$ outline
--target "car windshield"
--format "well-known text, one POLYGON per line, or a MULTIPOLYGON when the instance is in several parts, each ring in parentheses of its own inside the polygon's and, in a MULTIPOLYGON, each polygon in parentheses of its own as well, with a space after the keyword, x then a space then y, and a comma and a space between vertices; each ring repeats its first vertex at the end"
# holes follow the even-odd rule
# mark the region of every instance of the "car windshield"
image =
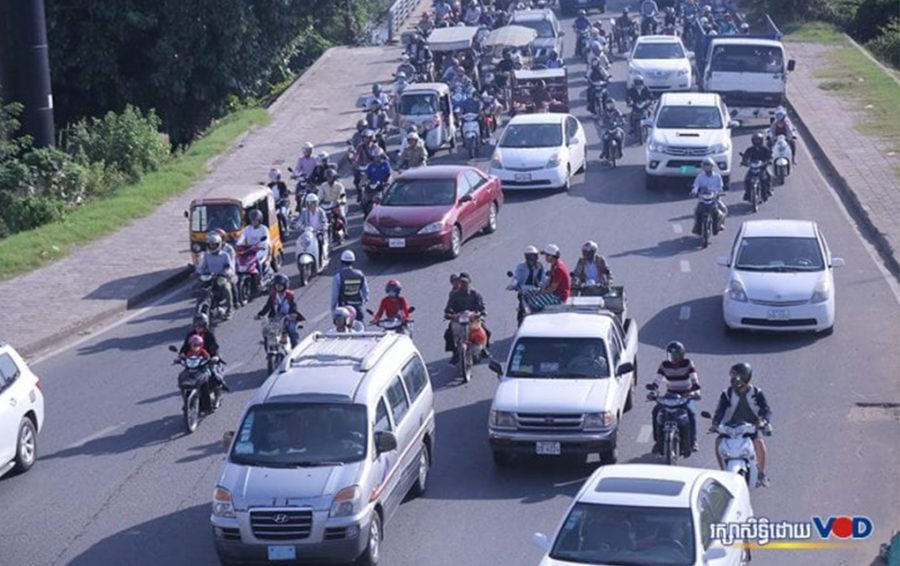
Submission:
POLYGON ((455 181, 451 179, 401 179, 393 183, 388 189, 381 203, 384 206, 400 206, 404 207, 425 206, 449 206, 455 203, 455 181))
POLYGON ((400 104, 400 114, 406 116, 417 115, 432 115, 437 113, 438 109, 438 99, 436 95, 432 93, 409 93, 401 95, 400 104))
POLYGON ((735 264, 735 269, 753 271, 793 272, 800 271, 820 271, 824 269, 824 260, 816 238, 802 237, 749 237, 741 240, 735 264))
POLYGON ((527 337, 518 339, 513 349, 507 374, 510 377, 537 378, 589 378, 593 379, 608 378, 610 373, 606 349, 603 339, 593 338, 533 338, 527 337))
POLYGON ((236 204, 214 204, 212 205, 198 205, 193 208, 191 214, 191 231, 196 232, 210 232, 220 228, 228 232, 233 232, 242 228, 241 207, 236 204))
POLYGON ((518 148, 535 148, 558 147, 562 145, 562 129, 561 125, 557 123, 551 124, 512 124, 508 126, 499 144, 499 147, 518 148))
POLYGON ((557 536, 550 554, 552 559, 579 563, 654 566, 687 566, 695 563, 695 551, 693 527, 690 509, 684 508, 640 507, 577 503, 570 512, 557 536))
POLYGON ((669 105, 661 107, 655 127, 666 129, 719 129, 723 127, 722 118, 717 106, 674 106, 669 105))
POLYGON ((721 45, 714 48, 710 64, 710 69, 715 72, 771 73, 781 73, 784 69, 783 54, 781 48, 749 45, 721 45))
POLYGON ((549 20, 540 20, 518 21, 514 20, 512 24, 525 27, 535 30, 537 32, 538 38, 554 38, 555 36, 553 25, 549 20))
POLYGON ((672 42, 658 43, 649 42, 639 44, 636 48, 633 57, 635 59, 682 59, 686 56, 680 44, 672 42))
POLYGON ((367 449, 367 429, 366 406, 358 404, 338 403, 270 403, 255 406, 248 411, 237 433, 237 438, 230 456, 232 463, 253 466, 276 467, 328 466, 358 461, 364 459, 367 449))

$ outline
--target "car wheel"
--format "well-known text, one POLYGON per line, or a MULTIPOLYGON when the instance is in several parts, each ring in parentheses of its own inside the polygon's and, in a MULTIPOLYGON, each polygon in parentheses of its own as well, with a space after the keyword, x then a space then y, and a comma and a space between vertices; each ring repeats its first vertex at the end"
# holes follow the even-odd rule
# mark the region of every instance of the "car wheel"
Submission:
POLYGON ((37 435, 35 426, 31 419, 27 417, 23 417, 18 429, 16 453, 14 461, 14 471, 18 473, 25 472, 33 466, 36 460, 37 452, 37 435))
POLYGON ((624 406, 623 411, 627 413, 633 408, 635 391, 634 390, 633 383, 629 385, 629 389, 624 406))
POLYGON ((376 510, 372 515, 369 529, 367 545, 363 553, 358 559, 357 564, 361 566, 375 566, 379 563, 380 555, 380 545, 382 537, 381 518, 376 510))
POLYGON ((427 444, 423 443, 421 449, 419 458, 417 479, 411 491, 411 495, 414 497, 420 497, 426 492, 428 475, 430 470, 431 462, 431 457, 427 444))
POLYGON ((652 175, 647 174, 645 184, 646 189, 651 191, 656 190, 659 186, 659 181, 657 177, 652 175))
POLYGON ((449 258, 454 259, 459 256, 461 250, 462 240, 461 228, 456 224, 451 231, 450 246, 447 254, 449 258))
POLYGON ((490 207, 488 219, 484 229, 485 233, 489 234, 495 232, 497 228, 497 224, 498 208, 496 202, 493 202, 490 207))
POLYGON ((566 177, 564 183, 560 188, 563 191, 569 191, 571 187, 571 178, 572 174, 571 169, 571 164, 567 165, 566 177))

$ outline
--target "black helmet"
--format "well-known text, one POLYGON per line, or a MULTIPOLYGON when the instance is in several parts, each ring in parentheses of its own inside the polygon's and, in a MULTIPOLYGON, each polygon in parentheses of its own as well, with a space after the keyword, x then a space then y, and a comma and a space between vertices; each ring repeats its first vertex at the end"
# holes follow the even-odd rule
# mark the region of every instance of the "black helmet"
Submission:
POLYGON ((289 279, 286 274, 281 273, 277 273, 273 279, 273 287, 276 286, 281 285, 285 287, 286 290, 289 286, 289 279))
POLYGON ((751 139, 753 145, 756 146, 760 146, 763 144, 764 140, 764 136, 761 132, 758 132, 754 133, 751 139))
POLYGON ((209 323, 208 317, 204 314, 201 313, 194 316, 193 321, 193 327, 202 326, 208 329, 209 323))
POLYGON ((686 351, 685 347, 681 342, 677 341, 672 341, 667 345, 666 349, 667 357, 670 362, 675 362, 683 360, 685 356, 686 351))
POLYGON ((730 372, 732 380, 738 379, 744 384, 748 384, 752 377, 752 369, 750 364, 743 362, 732 365, 730 372))

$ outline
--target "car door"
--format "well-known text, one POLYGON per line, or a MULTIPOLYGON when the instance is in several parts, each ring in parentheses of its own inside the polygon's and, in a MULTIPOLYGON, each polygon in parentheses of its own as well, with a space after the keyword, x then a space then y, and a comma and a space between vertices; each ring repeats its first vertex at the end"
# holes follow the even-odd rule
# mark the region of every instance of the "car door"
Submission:
POLYGON ((624 363, 623 354, 624 346, 614 330, 611 330, 606 340, 609 353, 609 365, 611 374, 615 384, 615 396, 614 400, 616 413, 623 413, 625 402, 629 388, 628 378, 628 374, 621 376, 617 375, 617 369, 620 364, 624 363))
MULTIPOLYGON (((384 507, 387 513, 393 509, 392 505, 401 476, 400 470, 399 455, 402 449, 398 440, 398 448, 375 456, 378 486, 374 486, 380 495, 384 507)), ((385 394, 377 402, 373 430, 373 435, 382 432, 388 432, 396 434, 396 427, 392 420, 385 394)))
POLYGON ((419 454, 409 446, 415 433, 415 427, 412 419, 407 417, 410 411, 410 402, 399 375, 394 375, 385 393, 391 415, 395 435, 397 439, 397 460, 391 472, 394 477, 390 484, 390 490, 385 506, 388 515, 392 514, 402 501, 409 488, 409 474, 410 462, 419 454))
POLYGON ((472 235, 478 223, 478 212, 472 192, 472 187, 465 175, 461 172, 457 177, 456 181, 457 191, 457 219, 462 229, 462 236, 465 240, 472 235))
POLYGON ((585 164, 585 137, 581 127, 577 119, 572 116, 566 116, 566 138, 565 142, 568 148, 568 155, 572 173, 580 170, 585 164))
POLYGON ((473 228, 473 232, 478 230, 487 223, 490 207, 492 200, 487 180, 479 171, 473 170, 466 170, 463 174, 470 186, 470 194, 472 195, 476 210, 477 219, 473 228))
MULTIPOLYGON (((748 517, 744 516, 744 511, 737 502, 734 496, 727 488, 717 481, 710 479, 705 481, 699 493, 702 549, 704 553, 716 543, 711 537, 710 525, 714 523, 737 523, 746 521, 748 517)), ((719 560, 710 561, 711 564, 720 565, 739 566, 742 552, 741 545, 722 545, 726 552, 725 557, 719 560)))
POLYGON ((21 370, 9 354, 3 353, 0 357, 0 466, 12 460, 15 455, 18 433, 18 429, 25 400, 18 382, 21 374, 21 370))

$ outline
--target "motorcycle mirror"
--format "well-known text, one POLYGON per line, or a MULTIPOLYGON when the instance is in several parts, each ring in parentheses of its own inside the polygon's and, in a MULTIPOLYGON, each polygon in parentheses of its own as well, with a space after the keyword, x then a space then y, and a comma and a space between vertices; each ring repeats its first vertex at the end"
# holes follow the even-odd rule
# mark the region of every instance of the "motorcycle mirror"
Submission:
POLYGON ((651 383, 647 383, 646 385, 645 383, 645 389, 647 389, 649 391, 653 391, 657 388, 655 384, 651 383))
POLYGON ((833 257, 831 261, 831 267, 835 268, 839 267, 843 267, 845 265, 845 261, 843 258, 837 257, 833 257))
POLYGON ((787 65, 787 69, 788 71, 792 71, 794 70, 796 65, 796 61, 792 59, 789 59, 787 65))
POLYGON ((728 124, 728 128, 731 129, 740 128, 742 124, 741 121, 737 120, 730 120, 728 124))
POLYGON ((715 260, 717 264, 724 267, 728 267, 729 265, 729 261, 727 256, 716 256, 715 260))
POLYGON ((513 277, 514 275, 512 271, 507 271, 506 274, 507 277, 513 277))
POLYGON ((183 214, 186 219, 189 219, 189 212, 186 210, 185 211, 184 209, 183 214))
POLYGON ((172 352, 176 353, 178 352, 178 348, 176 346, 172 345, 171 344, 168 348, 169 351, 172 352))
POLYGON ((415 312, 416 308, 415 306, 411 306, 408 311, 410 314, 414 312, 415 312))
POLYGON ((227 431, 223 434, 222 441, 223 449, 227 451, 229 449, 233 439, 235 435, 235 431, 227 431))
POLYGON ((711 414, 707 411, 701 411, 701 417, 708 419, 710 419, 712 418, 711 414))
POLYGON ((374 311, 373 311, 370 309, 366 309, 366 312, 370 315, 374 316, 374 311))

